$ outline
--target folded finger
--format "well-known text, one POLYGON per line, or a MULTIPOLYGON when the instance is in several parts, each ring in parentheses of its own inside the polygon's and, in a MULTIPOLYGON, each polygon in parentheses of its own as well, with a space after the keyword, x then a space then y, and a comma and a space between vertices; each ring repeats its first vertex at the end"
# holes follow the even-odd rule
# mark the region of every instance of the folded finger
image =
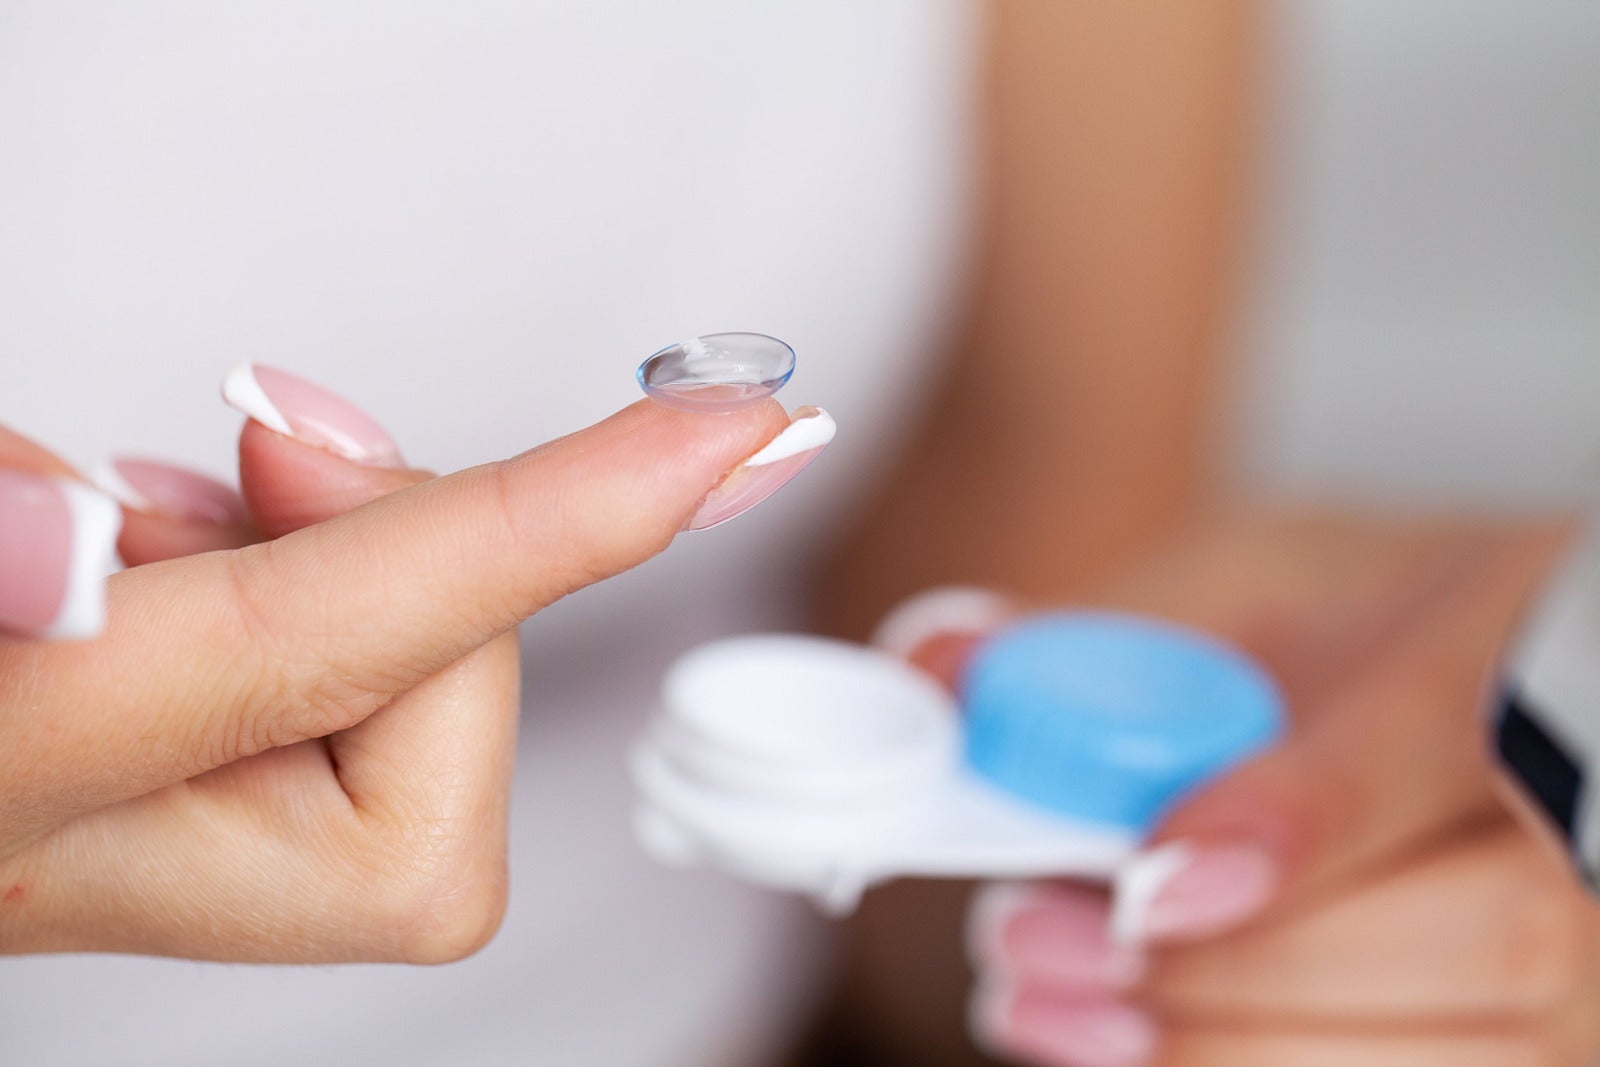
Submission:
POLYGON ((95 473, 94 482, 123 505, 125 518, 118 546, 123 561, 132 566, 211 551, 237 548, 261 539, 238 492, 223 482, 189 468, 147 458, 124 456, 113 458, 95 473))
MULTIPOLYGON (((514 634, 507 634, 472 652, 402 694, 368 718, 325 739, 341 787, 358 811, 374 820, 377 830, 393 837, 391 852, 413 851, 436 860, 440 893, 475 892, 504 880, 506 818, 519 709, 519 651, 514 634), (407 839, 421 832, 431 835, 424 847, 407 839), (438 834, 441 826, 455 827, 451 834, 438 834)), ((427 472, 386 463, 375 464, 272 430, 252 417, 242 428, 239 447, 241 482, 257 523, 275 538, 337 516, 384 495, 431 478, 427 472)), ((321 390, 323 411, 350 403, 321 390)), ((386 447, 382 455, 398 455, 398 447, 386 447)), ((377 423, 368 421, 369 440, 377 423)))

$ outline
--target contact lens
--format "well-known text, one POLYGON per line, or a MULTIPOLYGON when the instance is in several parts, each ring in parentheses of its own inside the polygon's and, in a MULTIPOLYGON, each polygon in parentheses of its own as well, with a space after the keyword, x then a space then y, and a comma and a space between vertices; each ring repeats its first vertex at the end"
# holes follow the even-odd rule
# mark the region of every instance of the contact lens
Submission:
POLYGON ((788 344, 771 336, 755 333, 732 332, 707 335, 669 346, 653 354, 638 367, 637 378, 644 392, 653 400, 678 409, 696 411, 725 412, 747 407, 776 393, 788 380, 795 369, 795 352, 788 344))

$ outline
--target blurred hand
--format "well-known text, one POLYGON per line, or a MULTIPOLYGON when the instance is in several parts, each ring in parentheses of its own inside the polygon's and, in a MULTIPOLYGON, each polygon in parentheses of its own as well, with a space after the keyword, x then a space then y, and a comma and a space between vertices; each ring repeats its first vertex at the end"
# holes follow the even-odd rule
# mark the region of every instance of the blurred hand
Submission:
MULTIPOLYGON (((1497 791, 1482 715, 1490 675, 1528 597, 1560 550, 1563 530, 1256 517, 1236 522, 1159 561, 1108 592, 1108 605, 1166 616, 1219 634, 1249 651, 1279 678, 1289 698, 1293 727, 1284 743, 1188 799, 1156 831, 1113 901, 1104 890, 1066 884, 989 887, 974 908, 970 946, 980 979, 972 1019, 984 1044, 1024 1063, 1086 1067, 1141 1064, 1584 1064, 1600 1047, 1600 914, 1551 840, 1514 816, 1497 791)), ((915 655, 950 674, 961 642, 946 634, 915 655)))
MULTIPOLYGON (((0 641, 0 952, 97 950, 263 961, 456 959, 484 943, 497 927, 505 897, 505 824, 518 709, 517 622, 563 595, 632 566, 663 549, 689 520, 759 500, 757 468, 737 466, 783 430, 788 420, 776 403, 710 418, 639 403, 593 427, 505 461, 438 478, 403 467, 387 435, 345 401, 270 370, 294 411, 249 409, 282 432, 249 421, 240 439, 241 480, 254 524, 228 509, 202 517, 129 512, 120 547, 130 567, 107 582, 108 626, 96 641, 0 641)), ((71 477, 46 451, 8 435, 7 454, 34 472, 71 477)))

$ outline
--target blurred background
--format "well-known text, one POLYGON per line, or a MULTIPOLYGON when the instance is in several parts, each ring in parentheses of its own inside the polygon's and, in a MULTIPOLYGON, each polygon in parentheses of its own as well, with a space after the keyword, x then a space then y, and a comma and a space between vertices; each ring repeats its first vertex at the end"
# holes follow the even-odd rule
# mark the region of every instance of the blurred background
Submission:
MULTIPOLYGON (((666 660, 698 639, 800 621, 818 545, 875 495, 951 359, 982 359, 982 339, 962 334, 985 226, 987 36, 998 6, 949 0, 622 3, 4 3, 0 19, 0 419, 88 467, 115 452, 177 459, 228 479, 238 418, 215 397, 223 372, 242 359, 283 365, 351 397, 389 427, 412 463, 446 471, 510 454, 590 422, 636 397, 632 367, 660 346, 696 333, 754 329, 790 340, 800 357, 787 402, 826 404, 842 427, 834 449, 791 488, 734 525, 685 540, 657 562, 547 610, 524 627, 526 711, 513 823, 513 897, 502 934, 480 957, 447 968, 261 968, 95 956, 0 960, 0 1051, 14 1064, 515 1063, 713 1067, 776 1062, 830 987, 830 928, 801 903, 648 863, 632 844, 623 757, 666 660)), ((1600 470, 1600 5, 1543 0, 1309 0, 1261 7, 1237 312, 1230 317, 1223 477, 1254 491, 1512 508, 1588 499, 1600 470)))

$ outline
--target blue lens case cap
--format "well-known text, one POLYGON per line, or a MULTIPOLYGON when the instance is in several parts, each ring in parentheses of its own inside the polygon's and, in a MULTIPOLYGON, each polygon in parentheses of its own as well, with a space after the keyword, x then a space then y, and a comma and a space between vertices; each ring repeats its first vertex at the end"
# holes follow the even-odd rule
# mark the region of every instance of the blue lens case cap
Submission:
POLYGON ((1245 655, 1202 633, 1152 619, 1122 614, 1081 612, 1036 616, 1006 628, 981 645, 962 679, 966 761, 977 774, 1008 794, 1054 813, 1145 832, 1185 794, 1271 745, 1284 733, 1282 702, 1273 681, 1245 655))

